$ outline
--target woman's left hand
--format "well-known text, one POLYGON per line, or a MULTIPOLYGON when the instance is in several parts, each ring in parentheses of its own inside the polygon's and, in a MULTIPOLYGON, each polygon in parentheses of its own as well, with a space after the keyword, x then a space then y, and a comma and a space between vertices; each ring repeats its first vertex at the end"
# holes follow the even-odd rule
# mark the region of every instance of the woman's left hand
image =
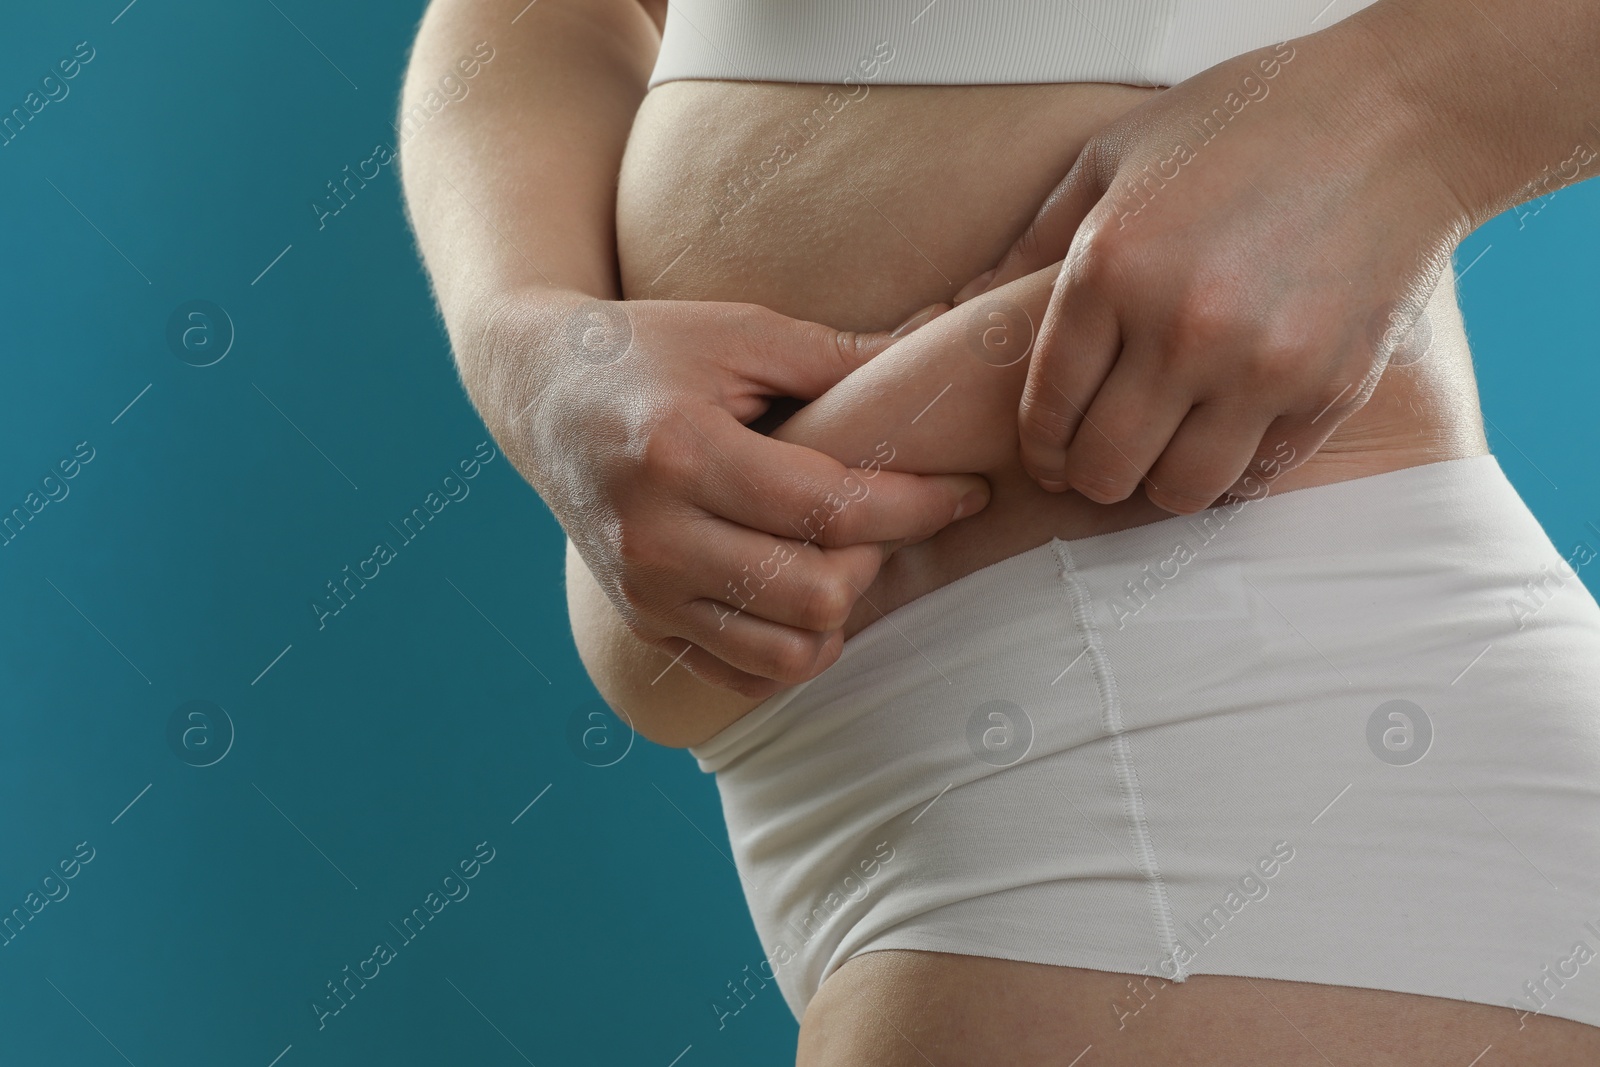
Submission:
POLYGON ((1370 396, 1391 356, 1423 310, 1471 217, 1430 158, 1425 117, 1381 72, 1392 60, 1375 35, 1349 20, 1311 38, 1243 54, 1153 97, 1098 132, 995 272, 975 280, 958 301, 1064 259, 1034 349, 1020 411, 1020 449, 1025 468, 1046 490, 1074 489, 1103 504, 1125 499, 1143 482, 1150 500, 1177 514, 1209 507, 1286 441, 1302 463, 1370 396))

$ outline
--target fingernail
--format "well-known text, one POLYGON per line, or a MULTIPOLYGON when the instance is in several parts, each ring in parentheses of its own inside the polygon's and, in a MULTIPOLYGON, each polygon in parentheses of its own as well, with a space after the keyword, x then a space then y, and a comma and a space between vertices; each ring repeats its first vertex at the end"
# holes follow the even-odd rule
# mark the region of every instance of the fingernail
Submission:
POLYGON ((1070 483, 1061 475, 1055 472, 1048 474, 1036 473, 1030 469, 1029 474, 1042 489, 1051 492, 1059 492, 1070 488, 1070 483))
POLYGON ((941 303, 934 303, 923 308, 912 315, 890 333, 890 338, 898 338, 915 330, 928 322, 941 307, 941 303))
POLYGON ((986 503, 986 494, 981 490, 973 490, 961 498, 956 508, 952 521, 956 521, 972 514, 981 509, 986 503))
POLYGON ((994 267, 986 271, 969 281, 953 298, 953 303, 959 304, 980 294, 984 291, 989 281, 993 279, 998 268, 994 267))

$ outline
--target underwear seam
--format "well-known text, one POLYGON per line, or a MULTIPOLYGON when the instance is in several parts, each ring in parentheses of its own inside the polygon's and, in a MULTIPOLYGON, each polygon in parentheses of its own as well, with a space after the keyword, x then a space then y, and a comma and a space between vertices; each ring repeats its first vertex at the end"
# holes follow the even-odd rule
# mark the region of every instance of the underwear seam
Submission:
POLYGON ((1078 572, 1069 546, 1057 537, 1053 542, 1061 579, 1067 588, 1075 625, 1085 645, 1085 652, 1097 687, 1103 727, 1111 741, 1114 767, 1138 861, 1142 864, 1154 914, 1157 939, 1175 968, 1173 980, 1182 982, 1188 975, 1179 956, 1175 926, 1175 918, 1156 856, 1144 808, 1142 794, 1126 730, 1122 721, 1119 694, 1114 673, 1092 616, 1090 591, 1078 572))

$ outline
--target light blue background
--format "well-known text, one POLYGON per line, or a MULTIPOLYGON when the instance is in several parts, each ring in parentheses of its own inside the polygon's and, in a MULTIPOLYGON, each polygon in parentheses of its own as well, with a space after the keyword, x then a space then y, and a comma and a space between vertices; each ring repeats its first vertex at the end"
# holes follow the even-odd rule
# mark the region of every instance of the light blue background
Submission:
MULTIPOLYGON (((245 0, 235 4, 111 0, 13 7, 0 17, 0 111, 10 111, 81 40, 98 54, 0 155, 0 210, 6 251, 0 295, 0 509, 12 509, 85 439, 96 456, 0 555, 0 914, 17 906, 83 840, 96 856, 0 955, 0 1029, 6 1062, 146 1065, 412 1063, 776 1064, 792 1053, 795 1023, 771 986, 721 1029, 710 1003, 761 954, 730 862, 713 784, 686 755, 639 743, 612 767, 588 766, 570 741, 571 723, 595 697, 570 643, 559 576, 562 536, 541 502, 498 457, 322 631, 308 605, 345 564, 355 565, 487 435, 460 390, 403 217, 392 165, 319 232, 310 202, 384 141, 420 2, 245 0), (322 1031, 310 1006, 347 963, 352 968, 482 840, 496 858, 322 1031), (192 298, 224 306, 238 335, 223 361, 200 369, 176 359, 164 338, 170 313, 192 298), (173 709, 195 698, 223 706, 237 731, 227 757, 204 769, 182 763, 166 741, 173 709)), ((1462 290, 1495 451, 1564 554, 1581 539, 1599 548, 1600 479, 1595 466, 1600 186, 1559 192, 1530 218, 1497 218, 1464 245, 1462 290)))

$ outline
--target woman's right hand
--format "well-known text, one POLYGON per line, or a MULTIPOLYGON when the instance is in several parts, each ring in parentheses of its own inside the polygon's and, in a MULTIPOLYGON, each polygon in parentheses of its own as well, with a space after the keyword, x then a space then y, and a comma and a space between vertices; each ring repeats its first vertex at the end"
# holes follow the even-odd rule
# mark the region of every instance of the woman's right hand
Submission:
POLYGON ((462 365, 465 382, 504 450, 549 506, 632 633, 706 681, 757 699, 814 676, 838 658, 849 613, 886 558, 885 543, 925 538, 988 504, 988 484, 975 475, 916 475, 877 470, 868 480, 823 453, 772 439, 747 427, 776 397, 815 398, 892 342, 891 334, 855 334, 787 317, 753 304, 675 301, 603 301, 544 290, 499 302, 462 365))

